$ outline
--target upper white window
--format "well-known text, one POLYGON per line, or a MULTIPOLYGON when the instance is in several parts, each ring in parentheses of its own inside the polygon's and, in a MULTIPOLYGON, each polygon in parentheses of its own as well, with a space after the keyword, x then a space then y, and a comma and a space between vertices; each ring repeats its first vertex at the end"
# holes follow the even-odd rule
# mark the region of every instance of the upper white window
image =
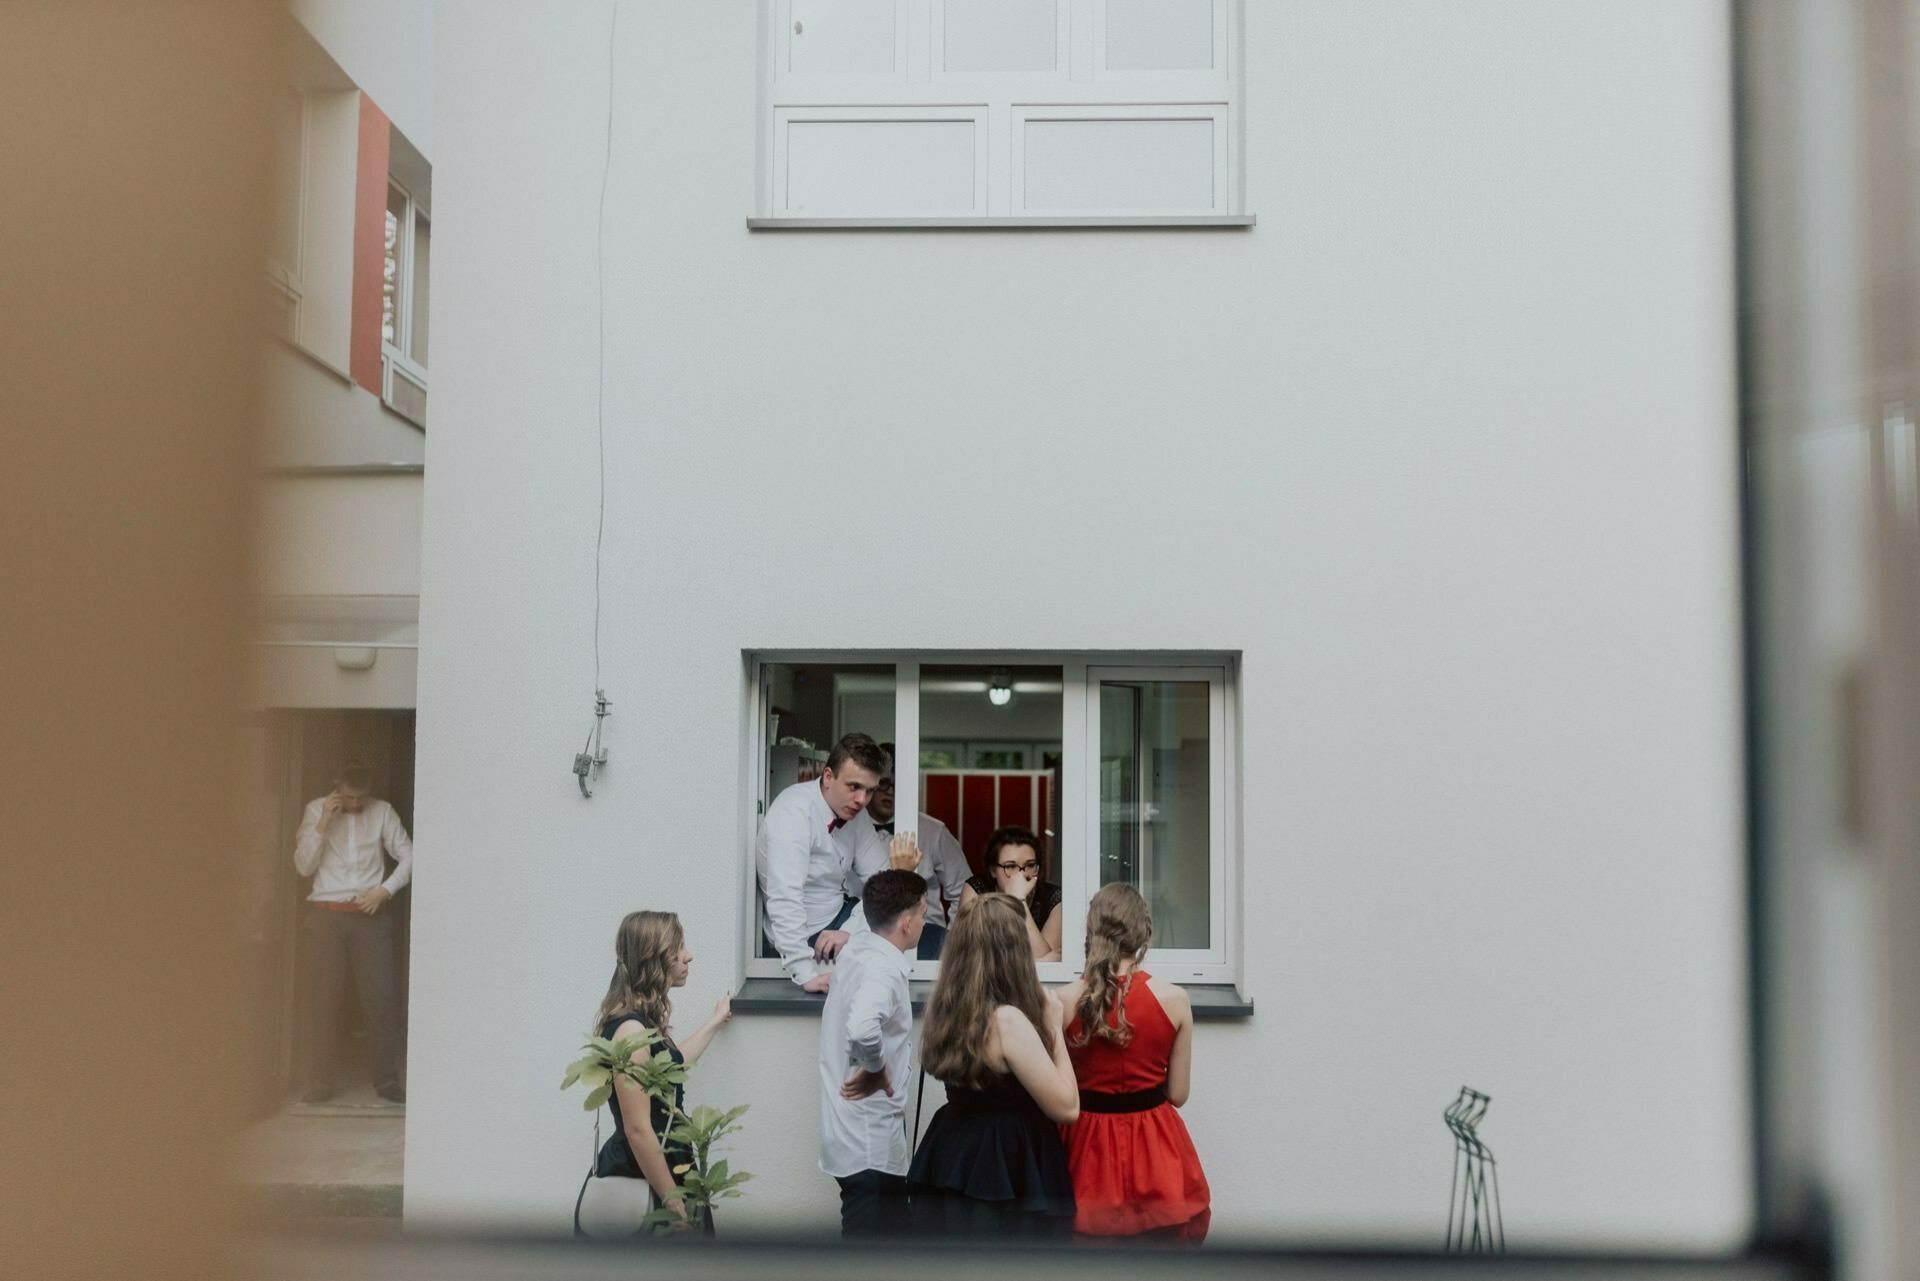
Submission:
POLYGON ((1238 44, 1241 0, 763 0, 769 17, 763 111, 761 216, 770 219, 1207 219, 1244 214, 1238 44))
POLYGON ((383 400, 394 410, 419 425, 425 426, 427 383, 427 354, 430 251, 430 218, 421 201, 397 180, 389 180, 385 217, 382 304, 383 400))
MULTIPOLYGON (((827 752, 842 735, 859 731, 895 748, 891 802, 899 831, 918 830, 935 820, 952 834, 967 863, 961 874, 993 877, 984 857, 994 830, 1016 825, 1036 833, 1041 879, 1058 888, 1060 958, 1039 965, 1047 982, 1066 982, 1083 964, 1086 905, 1100 885, 1121 880, 1139 887, 1152 909, 1156 931, 1149 961, 1168 978, 1183 982, 1234 982, 1238 839, 1234 829, 1236 664, 1230 656, 1001 655, 972 653, 880 657, 869 653, 845 657, 761 655, 755 662, 750 757, 757 761, 746 862, 749 976, 776 977, 783 972, 762 932, 750 833, 780 790, 816 779, 827 752)), ((917 961, 916 977, 933 978, 938 961, 917 961)))
POLYGON ((301 341, 301 311, 306 292, 304 257, 308 123, 307 97, 296 89, 283 87, 273 94, 271 108, 272 138, 272 182, 267 263, 267 320, 269 331, 291 342, 301 341))

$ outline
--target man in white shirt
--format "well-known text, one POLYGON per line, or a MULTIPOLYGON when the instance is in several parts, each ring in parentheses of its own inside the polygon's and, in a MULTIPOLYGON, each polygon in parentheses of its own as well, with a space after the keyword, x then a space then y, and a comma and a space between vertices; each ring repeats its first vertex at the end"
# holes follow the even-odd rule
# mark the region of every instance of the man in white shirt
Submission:
POLYGON ((333 1097, 335 1087, 333 1058, 341 999, 351 970, 372 1043, 374 1084, 382 1099, 405 1102, 400 1074, 398 1001, 395 993, 395 918, 383 909, 411 879, 411 839, 390 804, 370 796, 371 770, 351 765, 340 773, 330 794, 307 804, 297 838, 293 861, 300 876, 313 878, 306 921, 315 1005, 315 1057, 313 1082, 303 1101, 315 1104, 333 1097), (389 875, 384 862, 389 856, 396 866, 389 875))
POLYGON ((900 1235, 908 1231, 905 1177, 910 1156, 904 1127, 906 1088, 912 1055, 909 975, 928 909, 925 881, 913 872, 888 869, 866 879, 861 900, 869 931, 854 936, 841 953, 822 1018, 820 1044, 821 1169, 841 1185, 842 1237, 900 1235))
POLYGON ((886 845, 864 813, 886 766, 885 757, 872 737, 858 733, 846 735, 833 747, 820 780, 793 784, 773 799, 756 835, 756 871, 762 898, 762 929, 792 980, 810 992, 826 992, 832 973, 826 966, 847 943, 851 935, 868 928, 859 910, 860 875, 855 866, 886 866, 886 845))
MULTIPOLYGON (((956 911, 971 870, 959 842, 942 821, 923 811, 917 815, 917 831, 912 834, 923 856, 915 870, 928 882, 926 926, 916 952, 921 959, 939 959, 949 919, 949 902, 956 911)), ((866 810, 879 834, 890 839, 896 835, 895 792, 896 751, 892 743, 880 744, 889 764, 866 810)), ((876 868, 870 866, 857 869, 869 876, 876 868)))

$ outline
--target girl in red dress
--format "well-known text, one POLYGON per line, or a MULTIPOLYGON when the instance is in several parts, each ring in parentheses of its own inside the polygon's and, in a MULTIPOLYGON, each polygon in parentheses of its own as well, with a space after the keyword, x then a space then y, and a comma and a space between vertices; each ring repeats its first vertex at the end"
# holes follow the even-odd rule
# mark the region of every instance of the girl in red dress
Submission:
POLYGON ((1160 1235, 1196 1245, 1204 1239, 1210 1219, 1210 1188, 1178 1109, 1189 1097, 1193 1022, 1190 1002, 1181 989, 1138 968, 1152 936, 1151 911, 1132 886, 1117 882, 1103 887, 1089 904, 1084 975, 1059 993, 1070 1019, 1065 1028, 1067 1048, 1080 1089, 1081 1113, 1076 1123, 1064 1128, 1076 1204, 1075 1232, 1094 1236, 1160 1235))

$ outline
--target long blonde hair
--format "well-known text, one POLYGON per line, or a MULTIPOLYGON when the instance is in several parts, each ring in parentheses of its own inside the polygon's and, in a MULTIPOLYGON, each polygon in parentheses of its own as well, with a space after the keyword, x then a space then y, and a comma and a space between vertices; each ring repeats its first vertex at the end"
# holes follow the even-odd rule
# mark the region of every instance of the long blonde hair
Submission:
POLYGON ((922 1043, 922 1063, 927 1072, 943 1082, 965 1086, 982 1085, 995 1074, 984 1058, 991 1024, 996 1008, 1007 1004, 1020 1010, 1033 1025, 1050 1055, 1054 1044, 1045 1019, 1045 995, 1040 985, 1027 932, 1025 908, 1006 894, 990 893, 979 897, 957 915, 943 948, 939 976, 927 1005, 922 1043))
POLYGON ((1089 904, 1086 929, 1086 963, 1082 978, 1084 986, 1073 1015, 1079 1022, 1079 1032, 1068 1039, 1073 1046, 1085 1046, 1094 1035, 1123 1047, 1130 1043, 1133 1033, 1127 1017, 1118 970, 1123 963, 1140 961, 1152 938, 1152 915, 1146 901, 1132 885, 1116 881, 1100 888, 1089 904), (1110 1025, 1109 1017, 1117 1007, 1117 1020, 1110 1025))
POLYGON ((608 1020, 623 1015, 633 1014, 663 1036, 668 1036, 671 1013, 671 963, 684 944, 684 931, 675 913, 643 910, 630 913, 623 918, 616 935, 615 948, 616 963, 609 986, 599 1008, 594 1031, 596 1036, 608 1020))

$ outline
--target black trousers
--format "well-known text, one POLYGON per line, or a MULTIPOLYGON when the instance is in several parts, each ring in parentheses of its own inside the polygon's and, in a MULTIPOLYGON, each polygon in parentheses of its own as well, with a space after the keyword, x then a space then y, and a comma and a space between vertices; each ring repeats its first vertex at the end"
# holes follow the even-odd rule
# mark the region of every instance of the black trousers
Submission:
POLYGON ((334 1083, 338 1017, 346 984, 351 976, 366 1022, 371 1043, 374 1084, 380 1088, 399 1084, 399 1023, 395 973, 395 919, 389 906, 370 916, 357 911, 345 912, 309 905, 305 925, 314 1002, 315 1040, 314 1084, 331 1087, 334 1083))
POLYGON ((839 1179, 843 1238, 904 1236, 910 1230, 909 1211, 905 1177, 868 1170, 839 1179))

